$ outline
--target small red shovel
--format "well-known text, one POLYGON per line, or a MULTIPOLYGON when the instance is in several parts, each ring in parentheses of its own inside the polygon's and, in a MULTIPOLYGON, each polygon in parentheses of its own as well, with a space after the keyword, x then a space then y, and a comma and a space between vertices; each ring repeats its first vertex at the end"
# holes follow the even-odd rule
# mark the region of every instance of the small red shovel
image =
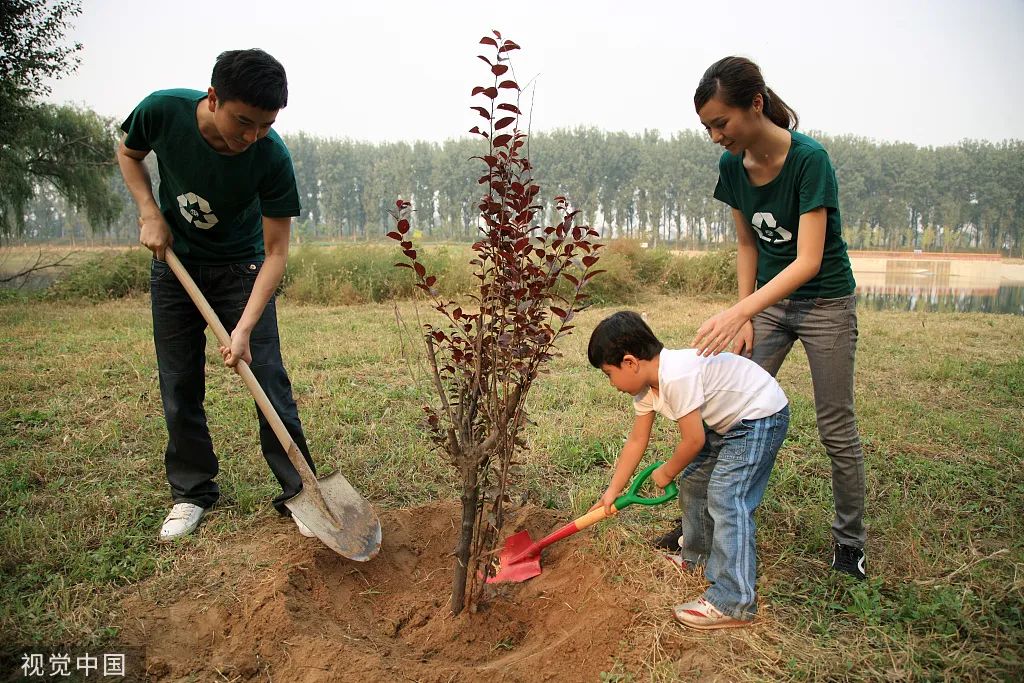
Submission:
MULTIPOLYGON (((486 583, 511 582, 523 582, 542 573, 540 564, 541 552, 546 547, 602 520, 608 516, 603 506, 591 511, 540 540, 533 542, 528 531, 521 531, 508 538, 497 559, 497 569, 494 575, 488 578, 486 583)), ((639 473, 625 494, 616 499, 612 506, 613 510, 621 510, 632 504, 651 506, 660 505, 676 498, 679 493, 675 482, 669 483, 662 496, 655 498, 645 498, 637 494, 639 490, 651 475, 662 463, 656 461, 639 473)))

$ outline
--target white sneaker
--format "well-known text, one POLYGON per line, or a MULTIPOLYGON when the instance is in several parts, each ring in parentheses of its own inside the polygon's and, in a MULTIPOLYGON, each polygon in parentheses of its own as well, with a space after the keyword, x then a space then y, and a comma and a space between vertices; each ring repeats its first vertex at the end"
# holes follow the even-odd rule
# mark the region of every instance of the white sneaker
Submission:
POLYGON ((189 534, 195 530, 205 512, 205 508, 189 503, 177 503, 172 508, 165 520, 160 532, 159 538, 160 542, 167 542, 189 534))
POLYGON ((310 538, 314 538, 315 534, 297 517, 292 514, 292 519, 293 519, 300 533, 305 537, 310 538))

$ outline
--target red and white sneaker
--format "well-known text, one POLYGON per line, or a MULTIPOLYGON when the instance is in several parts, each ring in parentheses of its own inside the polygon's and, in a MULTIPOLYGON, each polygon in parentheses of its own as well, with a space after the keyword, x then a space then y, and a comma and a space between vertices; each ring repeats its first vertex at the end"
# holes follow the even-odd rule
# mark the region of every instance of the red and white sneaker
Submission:
POLYGON ((661 553, 662 557, 672 564, 678 569, 684 572, 693 572, 698 569, 698 565, 682 557, 680 552, 675 553, 661 553))
POLYGON ((722 613, 709 602, 702 598, 674 607, 674 616, 679 623, 690 628, 702 630, 711 630, 723 628, 731 628, 747 626, 752 621, 735 619, 722 613))

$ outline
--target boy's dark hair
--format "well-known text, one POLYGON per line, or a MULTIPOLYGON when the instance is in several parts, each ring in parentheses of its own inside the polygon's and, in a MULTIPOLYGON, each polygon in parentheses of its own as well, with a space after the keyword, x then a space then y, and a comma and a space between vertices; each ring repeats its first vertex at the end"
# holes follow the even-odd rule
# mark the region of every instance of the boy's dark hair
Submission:
POLYGON ((591 336, 588 347, 588 360, 598 370, 604 365, 620 366, 625 355, 630 354, 641 360, 651 360, 659 354, 664 347, 640 315, 632 311, 620 311, 602 320, 595 328, 591 336))
POLYGON ((216 91, 218 99, 223 102, 237 100, 254 107, 268 111, 276 111, 287 106, 288 92, 285 68, 272 56, 260 49, 225 51, 218 56, 211 77, 211 85, 216 91))

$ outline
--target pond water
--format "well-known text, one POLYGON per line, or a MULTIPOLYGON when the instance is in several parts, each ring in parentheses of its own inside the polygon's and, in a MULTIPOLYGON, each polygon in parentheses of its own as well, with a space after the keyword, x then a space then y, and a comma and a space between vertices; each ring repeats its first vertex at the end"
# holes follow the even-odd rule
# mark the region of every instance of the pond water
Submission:
POLYGON ((851 259, 856 280, 859 305, 876 310, 1004 313, 1024 316, 1024 264, 1003 262, 997 259, 932 258, 919 256, 911 258, 880 257, 852 254, 851 259))

